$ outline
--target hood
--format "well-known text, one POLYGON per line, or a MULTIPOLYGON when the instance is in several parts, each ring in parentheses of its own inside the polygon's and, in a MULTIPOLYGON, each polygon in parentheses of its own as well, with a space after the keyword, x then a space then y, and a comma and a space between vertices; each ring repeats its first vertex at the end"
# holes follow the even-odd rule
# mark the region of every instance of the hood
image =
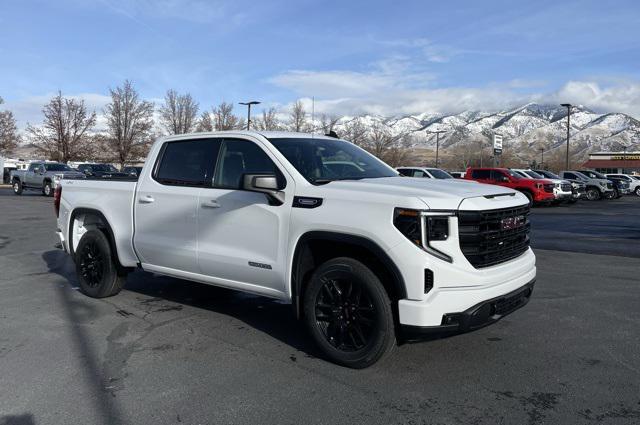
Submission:
POLYGON ((74 171, 66 171, 62 172, 56 172, 55 174, 56 176, 60 176, 64 179, 83 178, 87 177, 82 172, 74 171))
MULTIPOLYGON (((371 179, 335 181, 322 186, 327 192, 344 192, 346 196, 354 197, 358 196, 371 199, 381 196, 401 198, 411 197, 421 199, 430 209, 447 210, 454 210, 458 209, 463 200, 471 198, 496 199, 501 198, 502 202, 521 204, 527 202, 526 198, 517 191, 505 187, 455 179, 449 179, 443 180, 435 179, 404 177, 397 176, 371 179), (499 196, 501 195, 514 195, 512 196, 499 196)), ((502 204, 493 208, 502 208, 502 204)))

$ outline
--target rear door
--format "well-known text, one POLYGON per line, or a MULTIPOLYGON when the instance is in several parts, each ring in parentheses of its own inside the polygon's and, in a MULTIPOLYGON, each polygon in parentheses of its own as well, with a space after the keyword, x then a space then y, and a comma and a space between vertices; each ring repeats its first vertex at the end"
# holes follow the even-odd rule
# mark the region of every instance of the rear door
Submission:
POLYGON ((280 170, 274 157, 255 140, 226 138, 221 148, 212 187, 202 188, 200 192, 198 230, 198 259, 201 272, 230 286, 276 296, 285 289, 287 238, 294 187, 293 180, 280 170), (285 192, 285 203, 280 205, 271 204, 265 194, 242 190, 242 179, 244 174, 259 174, 263 173, 278 175, 281 189, 285 192))
POLYGON ((211 180, 220 144, 219 139, 185 139, 165 143, 159 152, 158 159, 150 175, 146 175, 140 179, 134 203, 135 228, 134 245, 143 265, 150 269, 161 268, 195 273, 199 272, 197 260, 197 221, 199 210, 198 196, 201 189, 211 180))

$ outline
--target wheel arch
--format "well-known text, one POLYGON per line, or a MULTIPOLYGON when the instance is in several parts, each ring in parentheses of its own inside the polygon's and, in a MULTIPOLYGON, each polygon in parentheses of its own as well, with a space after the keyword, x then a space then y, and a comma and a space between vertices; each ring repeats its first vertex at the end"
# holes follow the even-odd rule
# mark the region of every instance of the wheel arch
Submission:
MULTIPOLYGON (((132 268, 123 266, 119 258, 114 234, 109 222, 103 213, 97 209, 80 207, 73 210, 70 215, 68 229, 69 252, 73 259, 75 255, 74 250, 74 244, 73 233, 75 228, 74 224, 77 218, 83 215, 93 218, 91 219, 88 224, 102 231, 106 236, 112 251, 112 257, 116 264, 119 273, 124 273, 132 269, 132 268)), ((83 221, 83 225, 88 223, 83 221)))
POLYGON ((301 317, 301 302, 305 285, 314 270, 321 264, 330 259, 344 256, 348 256, 360 261, 369 267, 380 277, 387 292, 392 301, 407 297, 404 280, 398 268, 385 251, 375 242, 363 236, 327 231, 311 231, 304 234, 298 239, 294 252, 290 273, 290 285, 292 301, 297 319, 301 317))

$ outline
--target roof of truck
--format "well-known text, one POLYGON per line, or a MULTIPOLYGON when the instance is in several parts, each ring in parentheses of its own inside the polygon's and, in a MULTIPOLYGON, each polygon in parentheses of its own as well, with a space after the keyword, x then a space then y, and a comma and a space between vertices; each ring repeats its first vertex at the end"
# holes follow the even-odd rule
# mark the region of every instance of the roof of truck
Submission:
POLYGON ((265 131, 243 130, 230 130, 228 131, 200 132, 175 135, 165 137, 164 140, 169 140, 180 139, 197 136, 199 139, 208 136, 223 136, 227 135, 242 136, 261 136, 268 139, 285 138, 300 138, 317 139, 340 140, 332 137, 317 133, 288 132, 286 131, 265 131))

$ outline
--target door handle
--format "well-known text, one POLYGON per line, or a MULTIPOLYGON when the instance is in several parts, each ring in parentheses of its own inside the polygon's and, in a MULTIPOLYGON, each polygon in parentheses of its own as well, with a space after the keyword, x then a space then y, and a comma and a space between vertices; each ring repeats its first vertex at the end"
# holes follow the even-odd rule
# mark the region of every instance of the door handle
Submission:
POLYGON ((222 206, 216 201, 218 200, 210 200, 202 202, 202 207, 207 208, 219 208, 222 206))
POLYGON ((150 195, 146 195, 146 196, 139 198, 139 202, 145 204, 149 204, 154 202, 156 200, 150 195))

